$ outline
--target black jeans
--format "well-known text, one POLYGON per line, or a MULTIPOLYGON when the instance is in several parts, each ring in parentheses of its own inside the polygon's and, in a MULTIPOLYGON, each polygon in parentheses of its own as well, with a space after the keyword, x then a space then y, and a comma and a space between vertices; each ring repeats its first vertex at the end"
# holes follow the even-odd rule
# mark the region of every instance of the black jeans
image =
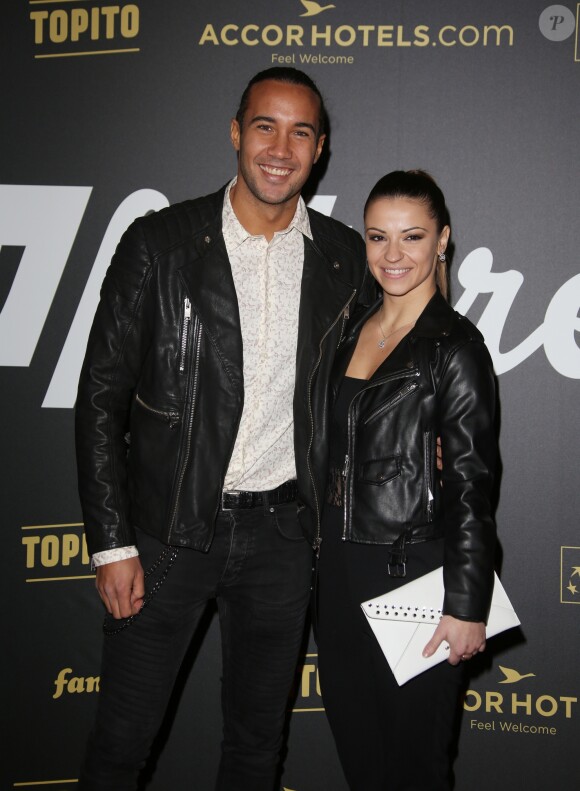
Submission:
MULTIPOLYGON (((309 598, 312 552, 298 525, 295 503, 219 512, 212 548, 207 554, 182 548, 167 577, 142 613, 126 629, 105 637, 97 720, 91 735, 79 786, 84 791, 133 791, 163 718, 179 668, 208 600, 217 599, 223 653, 222 702, 224 729, 217 787, 220 791, 272 791, 277 771, 289 693, 293 681, 309 598)), ((137 539, 144 569, 155 562, 164 547, 155 539, 141 532, 137 539)), ((107 615, 106 626, 113 628, 121 623, 107 615)))

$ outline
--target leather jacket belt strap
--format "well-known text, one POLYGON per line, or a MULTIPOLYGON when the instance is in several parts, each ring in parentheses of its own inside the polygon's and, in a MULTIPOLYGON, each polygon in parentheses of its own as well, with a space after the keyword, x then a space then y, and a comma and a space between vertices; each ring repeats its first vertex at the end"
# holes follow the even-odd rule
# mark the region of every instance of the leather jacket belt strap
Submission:
POLYGON ((261 492, 257 491, 223 491, 221 499, 221 510, 247 509, 256 507, 282 504, 296 501, 298 497, 298 489, 296 480, 288 480, 275 489, 261 492))
POLYGON ((387 567, 388 575, 392 577, 397 577, 401 578, 406 576, 406 567, 407 557, 405 551, 405 544, 419 543, 443 537, 444 533, 444 520, 438 521, 406 529, 402 532, 394 543, 390 547, 387 567))

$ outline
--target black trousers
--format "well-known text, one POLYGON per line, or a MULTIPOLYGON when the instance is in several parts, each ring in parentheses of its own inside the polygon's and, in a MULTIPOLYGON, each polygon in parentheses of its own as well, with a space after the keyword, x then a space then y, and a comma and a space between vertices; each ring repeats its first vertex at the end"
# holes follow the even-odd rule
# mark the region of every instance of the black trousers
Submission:
POLYGON ((318 617, 317 632, 321 689, 326 711, 349 787, 353 791, 450 791, 451 759, 465 666, 452 667, 446 661, 399 688, 359 605, 363 601, 383 593, 432 570, 443 563, 442 540, 437 540, 407 547, 407 577, 400 580, 387 576, 387 551, 385 547, 351 544, 339 539, 342 517, 340 509, 327 507, 318 575, 318 617))
MULTIPOLYGON (((277 772, 289 692, 292 687, 309 599, 312 552, 298 525, 295 503, 274 506, 220 512, 211 549, 207 554, 182 548, 166 578, 143 612, 127 628, 105 637, 97 720, 90 737, 79 786, 84 791, 131 791, 136 788, 140 770, 145 766, 151 745, 163 719, 180 665, 208 601, 217 599, 223 652, 222 705, 224 724, 221 759, 216 789, 223 791, 272 791, 277 772)), ((137 540, 144 569, 153 564, 163 550, 163 544, 141 532, 137 540)), ((122 623, 107 615, 105 626, 114 629, 122 623)), ((184 777, 183 789, 190 787, 184 777)))

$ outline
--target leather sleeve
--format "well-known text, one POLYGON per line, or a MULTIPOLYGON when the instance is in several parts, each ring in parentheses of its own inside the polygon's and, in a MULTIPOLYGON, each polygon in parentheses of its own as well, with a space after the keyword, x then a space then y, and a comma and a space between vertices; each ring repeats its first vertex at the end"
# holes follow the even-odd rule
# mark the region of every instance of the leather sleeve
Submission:
POLYGON ((130 226, 121 239, 102 285, 101 296, 89 337, 86 354, 80 377, 75 416, 77 461, 79 489, 89 553, 135 544, 134 532, 130 523, 127 484, 127 445, 125 438, 128 428, 131 401, 150 342, 151 332, 151 301, 149 294, 152 267, 140 220, 130 226))
POLYGON ((484 344, 478 341, 468 341, 450 354, 441 377, 439 391, 439 425, 443 455, 442 488, 441 492, 445 522, 445 549, 444 572, 445 591, 444 612, 460 619, 474 621, 486 621, 493 588, 494 554, 496 533, 491 504, 497 453, 496 433, 494 424, 496 399, 494 374, 490 356, 484 344))

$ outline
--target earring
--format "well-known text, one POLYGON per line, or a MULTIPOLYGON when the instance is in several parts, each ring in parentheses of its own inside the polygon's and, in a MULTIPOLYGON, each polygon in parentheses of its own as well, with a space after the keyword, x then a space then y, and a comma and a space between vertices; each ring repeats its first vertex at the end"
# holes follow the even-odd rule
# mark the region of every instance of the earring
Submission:
POLYGON ((440 253, 439 253, 438 257, 440 262, 443 263, 446 261, 446 256, 444 251, 440 253))

